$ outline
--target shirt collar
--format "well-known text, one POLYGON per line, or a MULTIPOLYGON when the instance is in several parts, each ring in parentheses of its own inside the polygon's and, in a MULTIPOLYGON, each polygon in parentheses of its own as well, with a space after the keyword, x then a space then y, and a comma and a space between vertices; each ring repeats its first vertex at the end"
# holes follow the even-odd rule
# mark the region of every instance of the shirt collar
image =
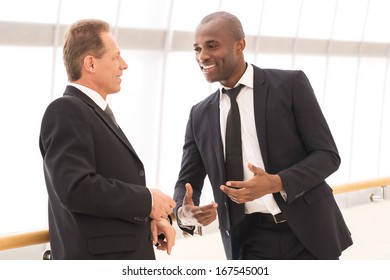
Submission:
POLYGON ((93 90, 85 86, 75 83, 69 83, 69 85, 74 87, 80 90, 81 91, 94 101, 103 111, 106 109, 107 105, 107 103, 100 94, 93 90))
MULTIPOLYGON (((248 65, 248 66, 243 74, 237 83, 234 87, 238 85, 238 84, 242 84, 245 85, 245 86, 253 89, 253 78, 254 72, 253 65, 249 64, 248 65)), ((226 87, 221 84, 219 84, 219 87, 220 93, 222 93, 222 89, 226 87)), ((220 99, 222 98, 222 94, 221 94, 220 95, 220 99)))

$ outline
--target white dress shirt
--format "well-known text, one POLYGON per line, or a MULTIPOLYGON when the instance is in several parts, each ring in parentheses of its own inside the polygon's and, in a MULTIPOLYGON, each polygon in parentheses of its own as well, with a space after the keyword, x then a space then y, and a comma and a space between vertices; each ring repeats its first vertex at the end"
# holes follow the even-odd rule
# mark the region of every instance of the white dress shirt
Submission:
POLYGON ((81 91, 94 101, 103 111, 105 110, 108 104, 107 103, 101 95, 95 91, 85 86, 75 83, 69 83, 69 85, 75 87, 81 91))
MULTIPOLYGON (((237 97, 237 101, 240 113, 243 163, 244 180, 248 180, 253 177, 253 173, 248 168, 248 163, 250 162, 254 165, 263 169, 264 169, 264 164, 261 153, 258 140, 255 122, 254 108, 253 83, 254 70, 252 65, 248 64, 246 71, 237 84, 241 84, 246 85, 241 90, 237 97)), ((245 202, 245 213, 248 214, 256 212, 270 213, 274 215, 281 212, 272 194, 267 194, 267 195, 249 202, 245 202)), ((220 124, 223 146, 225 151, 225 144, 226 124, 228 111, 230 110, 230 99, 227 95, 222 93, 223 85, 220 85, 220 124)))

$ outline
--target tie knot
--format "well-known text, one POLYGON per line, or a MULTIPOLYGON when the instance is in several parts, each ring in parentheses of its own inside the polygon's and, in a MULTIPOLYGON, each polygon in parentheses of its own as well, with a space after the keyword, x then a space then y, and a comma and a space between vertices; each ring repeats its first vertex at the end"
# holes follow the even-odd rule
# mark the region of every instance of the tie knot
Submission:
POLYGON ((105 110, 104 111, 111 119, 117 127, 118 125, 115 118, 115 117, 111 109, 107 103, 107 106, 105 110))
POLYGON ((112 115, 113 115, 113 113, 111 109, 107 103, 106 109, 104 110, 107 114, 112 115))
POLYGON ((231 99, 235 100, 238 95, 240 91, 244 86, 243 84, 239 84, 238 86, 230 89, 226 89, 224 88, 223 87, 222 92, 228 95, 230 99, 231 99))

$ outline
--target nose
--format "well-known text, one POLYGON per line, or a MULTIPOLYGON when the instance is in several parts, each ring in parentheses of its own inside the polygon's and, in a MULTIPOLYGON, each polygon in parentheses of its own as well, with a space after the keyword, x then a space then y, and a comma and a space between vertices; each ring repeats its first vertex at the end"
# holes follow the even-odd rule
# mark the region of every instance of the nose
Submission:
POLYGON ((202 62, 207 61, 210 57, 209 53, 205 50, 203 49, 198 52, 197 52, 196 56, 196 60, 200 62, 202 62))
POLYGON ((128 66, 124 59, 121 57, 119 58, 121 58, 120 65, 121 69, 123 69, 123 70, 128 68, 128 66))

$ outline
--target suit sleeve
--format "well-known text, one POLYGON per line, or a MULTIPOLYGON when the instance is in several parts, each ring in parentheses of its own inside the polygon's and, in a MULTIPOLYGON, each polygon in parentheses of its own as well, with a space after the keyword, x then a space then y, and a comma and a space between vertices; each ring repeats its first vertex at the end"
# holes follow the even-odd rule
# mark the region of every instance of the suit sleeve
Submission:
MULTIPOLYGON (((77 106, 67 98, 62 98, 58 102, 54 101, 47 109, 42 121, 40 140, 40 147, 44 162, 44 170, 49 196, 57 199, 64 209, 71 212, 105 218, 113 218, 137 223, 137 219, 143 219, 149 216, 151 209, 151 195, 149 190, 143 185, 123 180, 118 176, 109 176, 102 171, 97 162, 102 161, 99 149, 109 149, 110 143, 109 137, 100 135, 101 141, 107 141, 107 146, 102 146, 96 142, 97 135, 105 132, 95 128, 92 123, 97 120, 91 117, 90 108, 77 106)), ((106 164, 110 165, 112 170, 126 174, 127 162, 122 162, 118 159, 108 159, 106 164)))
MULTIPOLYGON (((175 187, 173 198, 176 202, 175 214, 177 217, 177 211, 182 205, 183 199, 185 195, 186 191, 185 184, 190 183, 193 188, 193 200, 195 205, 199 205, 200 201, 201 192, 204 184, 204 180, 206 176, 206 173, 194 135, 194 108, 192 108, 188 122, 186 127, 185 138, 185 142, 183 146, 183 153, 180 172, 178 180, 175 187)), ((182 230, 186 231, 191 233, 193 228, 189 230, 188 227, 183 227, 182 230)))
POLYGON ((330 130, 315 96, 312 88, 305 74, 301 71, 296 71, 292 86, 290 109, 292 113, 293 119, 286 130, 290 129, 290 133, 281 137, 290 151, 288 151, 290 160, 289 166, 278 172, 281 177, 287 193, 287 202, 290 203, 315 187, 323 183, 326 178, 338 169, 340 162, 338 151, 330 130))

